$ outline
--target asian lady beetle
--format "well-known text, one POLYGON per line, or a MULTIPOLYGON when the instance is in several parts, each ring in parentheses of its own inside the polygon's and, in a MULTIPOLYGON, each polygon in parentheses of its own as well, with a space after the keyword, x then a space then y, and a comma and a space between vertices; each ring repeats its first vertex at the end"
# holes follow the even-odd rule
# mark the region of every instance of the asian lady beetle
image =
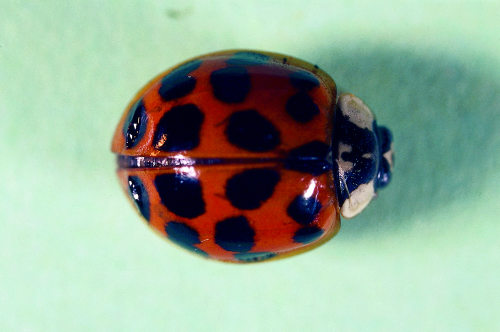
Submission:
POLYGON ((204 257, 231 262, 252 262, 287 257, 316 247, 335 235, 340 227, 340 213, 346 218, 354 217, 366 206, 378 190, 389 183, 393 165, 391 132, 384 127, 378 126, 370 109, 354 95, 344 94, 337 99, 335 82, 318 67, 301 60, 279 54, 249 51, 225 51, 201 56, 183 63, 161 74, 145 86, 130 103, 117 128, 111 150, 117 154, 119 179, 139 212, 152 227, 178 245, 204 257))

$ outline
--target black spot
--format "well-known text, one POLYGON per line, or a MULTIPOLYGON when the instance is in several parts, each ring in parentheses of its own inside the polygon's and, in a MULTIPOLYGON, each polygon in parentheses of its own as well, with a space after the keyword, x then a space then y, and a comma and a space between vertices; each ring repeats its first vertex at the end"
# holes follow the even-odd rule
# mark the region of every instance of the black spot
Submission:
POLYGON ((313 222, 318 214, 322 207, 321 203, 316 199, 312 196, 307 198, 299 194, 292 202, 287 209, 287 214, 294 220, 298 223, 303 225, 307 225, 313 222))
POLYGON ((221 101, 227 103, 240 103, 244 101, 251 87, 250 77, 245 67, 241 66, 230 66, 225 68, 212 72, 210 76, 210 82, 213 88, 213 92, 216 98, 221 101))
POLYGON ((318 106, 314 102, 312 98, 305 92, 298 92, 298 93, 289 98, 286 104, 286 110, 289 115, 296 121, 302 123, 306 123, 312 120, 316 115, 320 113, 318 106))
MULTIPOLYGON (((349 120, 338 108, 336 112, 336 118, 333 136, 334 147, 337 149, 340 144, 350 146, 350 151, 343 151, 339 158, 345 161, 353 163, 353 169, 348 172, 344 172, 341 180, 338 170, 334 173, 337 178, 337 194, 340 206, 342 206, 349 195, 348 193, 352 192, 357 189, 360 185, 368 183, 375 178, 378 166, 377 161, 379 157, 374 155, 377 148, 377 140, 373 131, 369 128, 361 128, 349 120)), ((338 157, 338 151, 334 151, 334 156, 338 157)), ((373 127, 376 128, 375 122, 373 127)))
POLYGON ((234 217, 228 218, 217 223, 215 229, 215 243, 227 251, 238 252, 248 252, 255 245, 254 240, 255 232, 247 219, 243 216, 234 217))
POLYGON ((181 217, 192 219, 197 217, 205 213, 205 203, 203 199, 201 183, 197 178, 185 174, 169 173, 157 175, 155 179, 155 185, 162 202, 167 208, 171 212, 181 217))
POLYGON ((199 234, 196 230, 189 226, 180 222, 172 221, 165 224, 165 232, 167 233, 169 240, 170 240, 181 247, 186 249, 192 252, 203 256, 208 258, 208 254, 202 250, 195 247, 196 244, 200 244, 199 234))
POLYGON ((304 91, 308 91, 315 87, 318 87, 320 84, 318 80, 312 73, 304 71, 298 71, 290 74, 290 79, 292 86, 293 86, 298 89, 304 91))
POLYGON ((128 179, 129 193, 135 205, 145 220, 149 222, 150 218, 150 206, 148 194, 141 180, 136 176, 129 176, 128 179))
POLYGON ((251 66, 264 64, 268 62, 270 58, 269 56, 261 53, 246 51, 237 52, 232 55, 226 62, 229 66, 230 65, 251 66))
POLYGON ((255 110, 244 110, 233 113, 230 117, 228 125, 225 132, 228 139, 232 144, 249 151, 260 152, 270 151, 280 144, 280 133, 273 125, 273 124, 255 110))
POLYGON ((127 149, 133 148, 142 138, 146 130, 147 124, 147 114, 142 99, 139 99, 130 109, 126 119, 124 123, 123 133, 124 133, 126 143, 125 144, 127 149))
POLYGON ((175 69, 164 77, 163 77, 161 82, 162 84, 159 90, 159 95, 164 99, 162 100, 168 101, 182 97, 190 93, 194 88, 196 84, 196 78, 188 74, 197 69, 201 65, 202 61, 200 60, 194 60, 175 69))
POLYGON ((272 196, 275 186, 280 180, 280 176, 277 171, 270 169, 250 169, 235 175, 226 182, 226 196, 233 206, 239 209, 246 210, 251 210, 259 208, 261 204, 272 196))
POLYGON ((196 105, 192 104, 188 104, 174 107, 169 111, 164 114, 158 123, 154 136, 153 145, 156 149, 163 151, 170 152, 191 150, 197 147, 200 141, 200 133, 201 125, 204 119, 204 115, 196 105))
POLYGON ((332 164, 330 148, 327 144, 319 141, 313 141, 290 151, 284 165, 286 169, 293 170, 314 175, 319 175, 331 170, 332 168, 332 164))
POLYGON ((307 226, 302 228, 301 228, 297 231, 296 232, 293 238, 293 240, 297 243, 307 244, 315 241, 322 235, 324 231, 321 229, 315 226, 307 226))
POLYGON ((234 254, 234 257, 238 260, 244 262, 259 262, 267 260, 277 256, 277 254, 276 253, 268 252, 252 252, 248 253, 240 253, 234 254))

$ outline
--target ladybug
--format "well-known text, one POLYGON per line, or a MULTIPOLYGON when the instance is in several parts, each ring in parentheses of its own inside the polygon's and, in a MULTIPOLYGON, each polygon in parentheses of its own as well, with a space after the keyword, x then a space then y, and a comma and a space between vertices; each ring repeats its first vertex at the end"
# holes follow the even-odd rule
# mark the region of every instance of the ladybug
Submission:
POLYGON ((233 50, 204 55, 185 62, 161 74, 148 83, 130 103, 119 123, 112 142, 112 151, 117 154, 118 176, 125 191, 138 211, 151 227, 179 246, 201 256, 227 262, 254 262, 286 257, 312 249, 333 237, 340 229, 340 216, 351 218, 363 210, 378 191, 390 182, 393 165, 392 136, 388 129, 377 125, 374 115, 360 99, 350 93, 336 97, 336 85, 330 76, 316 66, 295 58, 275 53, 233 50))

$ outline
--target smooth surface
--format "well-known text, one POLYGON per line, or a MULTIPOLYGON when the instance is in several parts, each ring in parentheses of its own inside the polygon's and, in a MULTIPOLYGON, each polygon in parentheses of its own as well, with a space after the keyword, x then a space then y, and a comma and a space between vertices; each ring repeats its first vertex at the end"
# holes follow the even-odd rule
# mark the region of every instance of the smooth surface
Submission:
POLYGON ((52 1, 50 5, 40 2, 3 0, 0 13, 0 195, 0 330, 5 331, 470 331, 499 331, 500 307, 499 185, 500 181, 500 65, 499 6, 496 2, 400 1, 267 1, 112 1, 52 1), (372 108, 381 124, 389 126, 394 133, 396 156, 393 182, 359 217, 344 222, 338 235, 330 242, 302 256, 258 265, 238 266, 205 261, 181 251, 152 233, 132 210, 115 177, 115 160, 109 149, 114 128, 129 100, 150 78, 173 65, 198 54, 229 48, 250 48, 290 54, 319 65, 335 79, 341 90, 354 93, 372 108))

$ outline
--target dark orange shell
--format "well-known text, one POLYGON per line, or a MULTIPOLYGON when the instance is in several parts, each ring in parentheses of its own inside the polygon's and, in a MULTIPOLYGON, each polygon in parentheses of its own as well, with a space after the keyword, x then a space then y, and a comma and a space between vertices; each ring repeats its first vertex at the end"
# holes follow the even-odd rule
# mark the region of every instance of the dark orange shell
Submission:
POLYGON ((141 89, 128 106, 117 127, 112 144, 112 151, 116 154, 138 156, 174 156, 178 153, 167 153, 155 149, 152 143, 155 129, 161 117, 174 106, 192 103, 199 106, 206 114, 204 124, 199 135, 204 138, 196 149, 182 152, 182 155, 193 158, 264 158, 283 157, 286 152, 313 140, 322 141, 330 145, 331 141, 334 116, 333 108, 336 100, 336 85, 326 73, 314 66, 301 60, 272 53, 261 53, 270 57, 269 62, 264 65, 246 67, 251 79, 251 89, 244 102, 229 104, 219 101, 213 97, 209 80, 212 72, 227 67, 226 62, 237 51, 224 51, 195 58, 203 61, 200 67, 189 74, 197 79, 197 84, 193 91, 187 95, 169 102, 164 102, 158 93, 161 83, 161 79, 184 63, 160 74, 141 89), (225 123, 232 112, 244 109, 257 109, 262 113, 274 124, 279 125, 282 144, 272 151, 261 153, 245 151, 230 144, 224 136, 225 123), (321 115, 304 124, 291 119, 283 110, 288 99, 300 90, 290 86, 289 74, 300 70, 310 72, 316 76, 321 85, 308 93, 318 106, 321 115), (148 120, 146 132, 140 143, 132 149, 125 149, 125 140, 122 130, 130 108, 141 98, 148 112, 148 120))
POLYGON ((339 211, 331 169, 320 174, 293 169, 285 166, 290 152, 311 142, 318 142, 331 148, 336 94, 335 84, 329 76, 315 66, 300 60, 278 54, 246 51, 227 51, 198 57, 202 64, 188 75, 196 79, 196 85, 190 93, 170 101, 164 101, 159 92, 163 79, 182 64, 159 75, 144 87, 130 103, 117 128, 112 145, 112 151, 127 158, 148 157, 162 158, 188 161, 185 166, 172 164, 168 166, 156 164, 152 167, 120 165, 117 173, 126 192, 139 209, 138 203, 131 187, 131 178, 141 184, 141 190, 147 194, 148 214, 148 223, 161 234, 168 237, 187 249, 217 260, 233 262, 248 262, 285 257, 314 248, 334 236, 340 228, 339 211), (155 131, 161 118, 174 107, 194 103, 204 114, 199 134, 199 144, 191 149, 183 151, 161 151, 154 143, 155 131), (226 137, 228 119, 233 113, 248 109, 256 110, 279 130, 279 144, 265 151, 250 151, 234 145, 226 137), (201 187, 201 196, 204 203, 204 212, 197 216, 181 216, 169 210, 160 197, 155 179, 164 174, 185 175, 198 180, 201 187), (251 65, 243 65, 250 77, 251 87, 244 101, 230 103, 221 101, 214 97, 210 77, 213 72, 228 67, 228 61, 237 54, 263 54, 264 62, 251 65), (228 180, 250 169, 269 169, 279 175, 279 180, 273 188, 272 195, 257 208, 243 209, 234 206, 226 193, 228 180), (302 90, 290 84, 290 73, 306 72, 317 78, 319 85, 306 90, 318 108, 320 113, 304 123, 295 120, 284 111, 284 106, 290 98, 302 90), (223 220, 244 216, 253 232, 252 243, 239 249, 226 249, 238 247, 221 245, 216 234, 217 225, 223 220), (131 109, 141 99, 147 115, 144 133, 139 142, 131 148, 127 148, 124 134, 131 109), (299 223, 286 212, 296 197, 313 198, 320 208, 307 223, 299 223), (189 230, 190 243, 180 243, 178 238, 174 239, 166 230, 172 222, 189 230), (197 160, 214 160, 227 162, 197 163, 197 160), (300 238, 298 234, 305 234, 306 238, 300 238))
MULTIPOLYGON (((282 169, 280 165, 265 165, 276 168, 280 173, 282 179, 277 185, 272 197, 256 210, 242 211, 232 206, 225 198, 224 185, 229 178, 249 167, 248 165, 229 165, 225 166, 210 166, 175 168, 167 170, 119 169, 118 174, 125 191, 129 194, 128 176, 138 176, 147 190, 151 207, 149 224, 161 234, 166 237, 165 223, 172 220, 179 221, 188 225, 198 232, 200 243, 196 247, 209 254, 211 258, 224 261, 241 261, 234 258, 234 252, 226 251, 216 244, 214 240, 214 230, 217 222, 231 216, 245 216, 250 222, 256 234, 251 252, 260 253, 272 253, 281 258, 293 254, 311 249, 326 241, 336 234, 340 227, 339 214, 336 201, 332 196, 331 181, 326 174, 316 177, 282 169), (162 204, 154 183, 154 179, 157 174, 174 173, 195 173, 202 184, 206 213, 194 219, 183 218, 172 213, 162 204), (299 224, 289 217, 286 212, 287 207, 294 198, 307 191, 321 203, 322 209, 317 215, 315 221, 310 224, 325 232, 313 243, 305 244, 294 242, 293 235, 304 226, 299 224)), ((255 165, 256 168, 264 165, 255 165)))

